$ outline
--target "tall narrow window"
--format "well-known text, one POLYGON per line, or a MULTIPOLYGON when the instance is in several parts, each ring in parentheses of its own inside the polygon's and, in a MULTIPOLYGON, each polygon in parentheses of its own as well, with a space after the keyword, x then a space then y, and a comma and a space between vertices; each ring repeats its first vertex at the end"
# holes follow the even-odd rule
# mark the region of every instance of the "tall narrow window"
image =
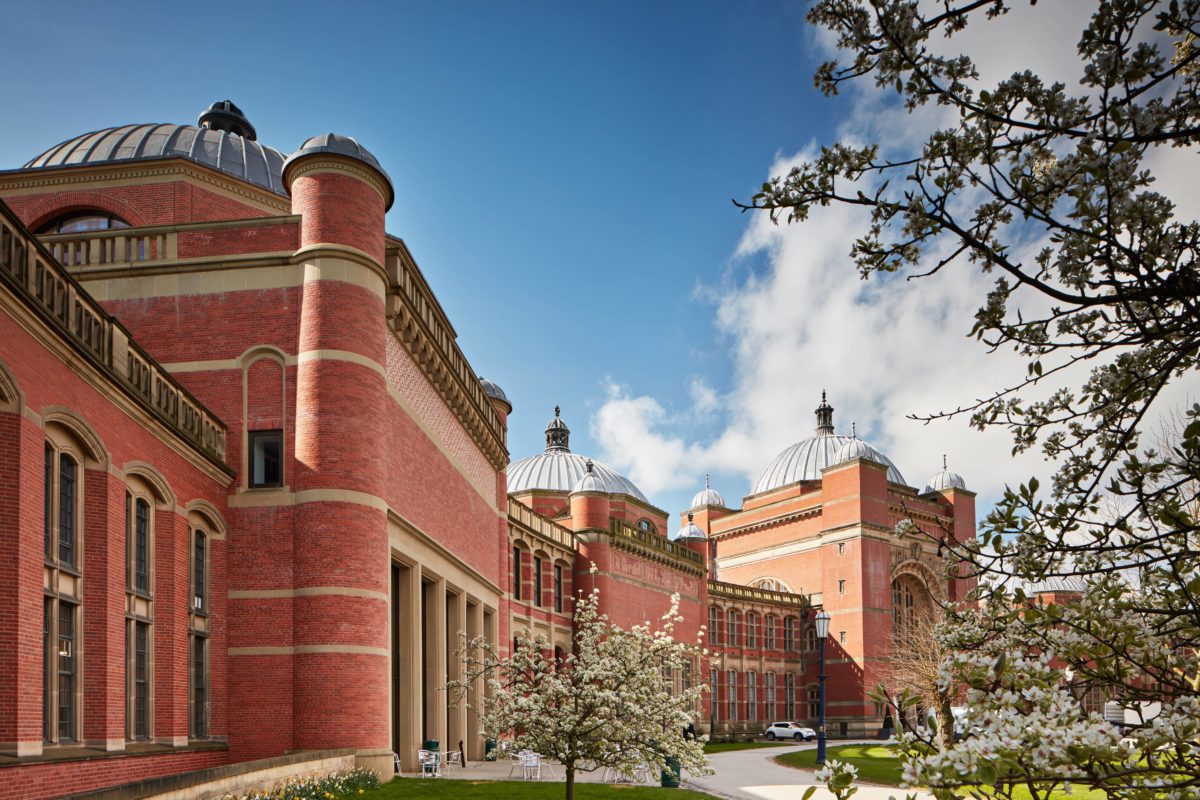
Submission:
POLYGON ((207 685, 208 681, 207 664, 207 638, 197 635, 192 635, 192 662, 191 667, 192 697, 191 734, 192 738, 206 738, 208 734, 208 702, 207 685))
POLYGON ((53 685, 51 677, 55 667, 56 650, 55 646, 53 625, 55 604, 54 600, 50 598, 44 598, 44 629, 43 652, 43 737, 46 742, 54 741, 54 727, 53 723, 54 715, 52 711, 53 685))
POLYGON ((766 702, 766 716, 769 718, 778 718, 778 711, 776 705, 776 677, 774 672, 769 672, 765 674, 766 702))
POLYGON ((838 579, 838 594, 845 594, 845 579, 838 579))
POLYGON ((709 684, 709 697, 711 716, 715 719, 719 717, 720 706, 718 700, 719 676, 718 670, 715 667, 710 669, 709 684))
POLYGON ((728 720, 735 721, 740 719, 737 712, 737 672, 734 670, 728 670, 728 677, 727 701, 728 713, 728 720))
POLYGON ((54 451, 50 444, 46 442, 44 454, 44 553, 46 561, 50 561, 53 557, 52 542, 52 527, 53 471, 54 451))
POLYGON ((149 592, 149 535, 150 513, 149 504, 144 500, 139 498, 135 505, 136 510, 134 546, 134 589, 143 592, 149 592))
POLYGON ((727 621, 726 642, 728 646, 736 647, 738 643, 737 628, 737 612, 730 608, 727 612, 727 621))
POLYGON ((820 708, 819 699, 819 687, 813 686, 808 688, 807 692, 808 702, 808 718, 815 720, 819 719, 820 708))
POLYGON ((563 566, 555 564, 554 567, 553 587, 554 597, 554 609, 556 613, 562 613, 564 608, 563 603, 563 566))
POLYGON ((193 606, 195 611, 204 612, 207 608, 206 577, 206 535, 204 531, 197 529, 194 535, 194 552, 193 583, 194 597, 193 606))
POLYGON ((519 547, 514 547, 512 557, 513 564, 512 587, 512 595, 514 600, 520 600, 522 595, 521 586, 521 551, 519 547))
POLYGON ((534 602, 536 606, 543 606, 543 559, 539 557, 534 557, 533 563, 534 569, 534 602))
POLYGON ((795 716, 795 698, 794 694, 795 686, 795 674, 788 672, 786 676, 785 694, 784 698, 785 706, 785 715, 788 720, 792 720, 795 716))
POLYGON ((63 453, 59 455, 59 489, 58 498, 59 502, 58 555, 60 563, 66 566, 75 566, 75 509, 77 464, 71 456, 63 453))
POLYGON ((248 439, 250 479, 248 483, 250 488, 282 487, 282 430, 269 430, 249 431, 248 439))
POLYGON ((133 695, 134 739, 149 739, 149 625, 144 622, 134 622, 134 666, 133 695))
POLYGON ((757 646, 757 634, 759 622, 758 614, 748 613, 746 618, 745 633, 745 643, 747 648, 752 648, 757 646))
POLYGON ((757 721, 757 688, 756 673, 752 672, 746 672, 746 699, 747 697, 746 718, 749 721, 757 721))
POLYGON ((76 608, 73 604, 59 602, 57 644, 57 693, 58 697, 57 718, 57 737, 59 742, 72 742, 76 740, 75 709, 76 668, 75 616, 76 608))
POLYGON ((721 618, 715 606, 708 606, 708 644, 715 645, 722 643, 717 634, 717 622, 721 618))
POLYGON ((776 619, 772 616, 768 615, 765 619, 763 633, 764 631, 764 648, 767 650, 775 650, 776 628, 776 619))
POLYGON ((785 618, 784 622, 785 644, 785 650, 792 653, 796 648, 797 643, 796 639, 795 622, 795 618, 790 616, 785 618))

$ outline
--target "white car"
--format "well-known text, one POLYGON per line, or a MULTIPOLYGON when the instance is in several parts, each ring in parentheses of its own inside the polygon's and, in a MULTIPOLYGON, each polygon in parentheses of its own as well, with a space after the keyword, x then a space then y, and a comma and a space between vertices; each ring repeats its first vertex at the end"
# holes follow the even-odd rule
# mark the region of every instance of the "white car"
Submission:
POLYGON ((808 741, 814 740, 818 734, 811 728, 801 726, 793 722, 784 721, 774 723, 767 728, 764 735, 768 740, 785 739, 790 739, 808 741))

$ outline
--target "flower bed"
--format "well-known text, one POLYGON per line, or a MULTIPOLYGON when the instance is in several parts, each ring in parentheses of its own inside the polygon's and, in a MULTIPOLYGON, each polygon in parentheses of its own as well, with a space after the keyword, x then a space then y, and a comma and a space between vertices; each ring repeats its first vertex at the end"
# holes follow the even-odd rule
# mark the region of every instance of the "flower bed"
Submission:
POLYGON ((338 800, 355 797, 379 786, 379 782, 374 773, 360 768, 348 771, 331 773, 326 775, 291 778, 267 788, 248 793, 226 794, 221 800, 338 800))

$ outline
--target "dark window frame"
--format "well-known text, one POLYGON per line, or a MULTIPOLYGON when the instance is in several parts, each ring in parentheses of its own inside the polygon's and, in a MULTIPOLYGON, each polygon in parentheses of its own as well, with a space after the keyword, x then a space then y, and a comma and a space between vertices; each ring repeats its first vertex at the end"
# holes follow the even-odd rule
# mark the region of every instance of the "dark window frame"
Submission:
POLYGON ((562 613, 564 609, 563 594, 563 566, 556 563, 553 567, 553 599, 554 611, 557 613, 562 613))
POLYGON ((248 430, 247 437, 247 486, 252 489, 263 488, 278 488, 284 486, 283 451, 283 429, 248 430), (259 466, 259 446, 260 442, 265 446, 273 443, 275 448, 273 467, 275 471, 274 477, 268 473, 272 465, 269 452, 264 449, 262 453, 263 460, 261 470, 259 466))

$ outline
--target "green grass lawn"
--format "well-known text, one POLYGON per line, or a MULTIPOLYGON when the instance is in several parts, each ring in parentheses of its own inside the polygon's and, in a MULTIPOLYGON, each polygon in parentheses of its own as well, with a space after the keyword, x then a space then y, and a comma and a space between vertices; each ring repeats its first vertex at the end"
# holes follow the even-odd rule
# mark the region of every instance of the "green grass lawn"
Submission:
MULTIPOLYGON (((886 745, 865 744, 861 745, 847 745, 828 748, 827 758, 850 763, 858 768, 859 779, 864 782, 896 786, 900 783, 901 768, 894 746, 886 745)), ((775 760, 787 766, 804 769, 815 769, 816 749, 779 755, 775 760)), ((1100 790, 1085 790, 1078 788, 1071 795, 1059 790, 1052 795, 1053 800, 1105 800, 1106 794, 1100 790)), ((1019 787, 1014 793, 1015 800, 1028 800, 1030 796, 1027 789, 1019 787)))
MULTIPOLYGON (((424 780, 413 778, 397 778, 375 790, 371 790, 351 800, 390 800, 394 798, 409 800, 561 800, 565 795, 565 783, 559 782, 437 780, 424 780)), ((681 789, 664 790, 656 787, 579 783, 575 785, 576 800, 663 800, 668 797, 683 800, 712 800, 709 795, 681 789)))
POLYGON ((705 754, 709 754, 767 747, 792 746, 797 742, 779 742, 764 740, 760 741, 737 742, 710 742, 705 744, 704 749, 705 754))

